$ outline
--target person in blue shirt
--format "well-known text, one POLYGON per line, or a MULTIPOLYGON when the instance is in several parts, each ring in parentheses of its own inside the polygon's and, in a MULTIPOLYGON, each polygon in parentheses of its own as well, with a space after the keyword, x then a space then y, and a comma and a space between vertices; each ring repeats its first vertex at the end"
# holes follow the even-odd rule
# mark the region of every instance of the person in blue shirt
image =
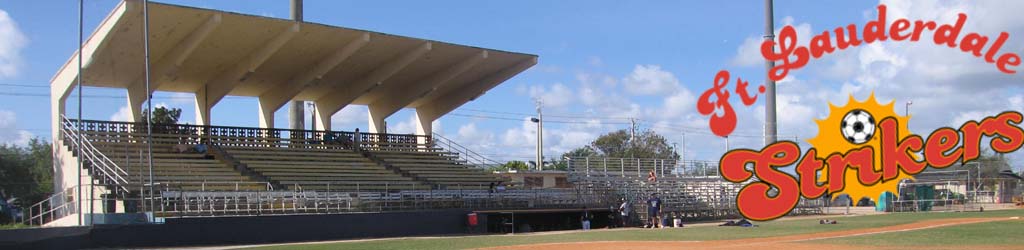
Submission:
POLYGON ((658 198, 656 193, 652 193, 649 199, 646 201, 648 209, 648 221, 651 226, 651 228, 660 227, 661 222, 660 218, 660 214, 662 202, 660 198, 658 198))

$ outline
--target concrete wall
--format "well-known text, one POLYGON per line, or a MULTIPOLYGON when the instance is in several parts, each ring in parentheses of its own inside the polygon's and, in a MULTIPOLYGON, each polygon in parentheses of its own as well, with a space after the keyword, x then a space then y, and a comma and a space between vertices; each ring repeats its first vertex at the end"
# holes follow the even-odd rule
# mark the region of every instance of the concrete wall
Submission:
POLYGON ((306 215, 198 218, 168 218, 165 224, 119 225, 98 225, 90 227, 35 228, 31 229, 6 230, 0 236, 0 249, 35 248, 68 249, 118 247, 173 247, 182 246, 248 244, 392 237, 461 234, 468 232, 466 215, 470 212, 465 210, 445 210, 437 211, 319 215, 306 215))

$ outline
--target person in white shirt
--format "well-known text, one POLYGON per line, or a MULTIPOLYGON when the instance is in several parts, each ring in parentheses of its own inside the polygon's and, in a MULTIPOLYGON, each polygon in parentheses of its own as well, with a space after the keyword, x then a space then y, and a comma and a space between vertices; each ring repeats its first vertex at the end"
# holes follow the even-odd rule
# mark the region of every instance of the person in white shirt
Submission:
POLYGON ((629 217, 630 217, 632 207, 628 200, 624 198, 620 200, 622 201, 622 202, 618 209, 620 216, 620 222, 622 227, 627 227, 630 221, 629 217))

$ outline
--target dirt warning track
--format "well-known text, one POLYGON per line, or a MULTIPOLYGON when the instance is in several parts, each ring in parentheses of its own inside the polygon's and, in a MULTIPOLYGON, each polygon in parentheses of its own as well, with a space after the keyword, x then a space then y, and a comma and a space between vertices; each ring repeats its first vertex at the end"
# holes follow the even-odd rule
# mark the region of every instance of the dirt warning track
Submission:
MULTIPOLYGON (((580 249, 597 250, 642 249, 648 250, 653 249, 783 249, 791 250, 830 249, 886 249, 885 247, 873 246, 859 246, 803 243, 802 242, 815 240, 907 231, 918 230, 966 224, 1008 220, 1013 218, 960 218, 956 219, 927 220, 906 224, 875 228, 870 228, 785 236, 713 241, 610 241, 588 242, 552 243, 496 247, 487 249, 526 249, 549 250, 563 249, 576 250, 580 249)), ((1022 249, 1008 246, 970 246, 971 249, 1022 249)), ((892 249, 942 249, 942 246, 915 247, 899 246, 892 249)), ((965 246, 950 246, 949 249, 961 249, 965 246)))

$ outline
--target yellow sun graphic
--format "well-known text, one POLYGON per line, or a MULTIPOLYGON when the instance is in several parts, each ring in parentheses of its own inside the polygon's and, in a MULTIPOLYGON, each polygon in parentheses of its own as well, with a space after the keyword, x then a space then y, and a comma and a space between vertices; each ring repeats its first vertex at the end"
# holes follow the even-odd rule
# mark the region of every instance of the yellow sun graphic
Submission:
MULTIPOLYGON (((874 167, 875 171, 881 171, 881 151, 880 142, 881 132, 877 127, 877 122, 890 116, 898 120, 898 126, 897 142, 911 134, 906 125, 910 117, 897 115, 894 110, 894 100, 884 105, 878 103, 872 91, 868 99, 862 102, 856 100, 850 94, 847 104, 841 107, 837 107, 833 103, 829 102, 829 116, 823 120, 815 120, 818 128, 818 135, 806 141, 818 150, 816 157, 823 159, 834 153, 844 154, 848 151, 866 146, 874 147, 874 167), (860 110, 865 111, 871 115, 875 127, 873 136, 865 142, 858 144, 851 142, 843 133, 843 121, 845 116, 853 110, 860 110)), ((833 194, 833 199, 841 194, 848 194, 854 202, 864 197, 877 201, 879 195, 886 191, 898 194, 898 183, 904 179, 912 179, 912 176, 901 169, 895 179, 869 186, 862 185, 858 180, 857 171, 846 171, 844 176, 845 186, 844 190, 833 194)), ((819 183, 827 180, 828 172, 828 167, 824 167, 818 179, 819 183)))

